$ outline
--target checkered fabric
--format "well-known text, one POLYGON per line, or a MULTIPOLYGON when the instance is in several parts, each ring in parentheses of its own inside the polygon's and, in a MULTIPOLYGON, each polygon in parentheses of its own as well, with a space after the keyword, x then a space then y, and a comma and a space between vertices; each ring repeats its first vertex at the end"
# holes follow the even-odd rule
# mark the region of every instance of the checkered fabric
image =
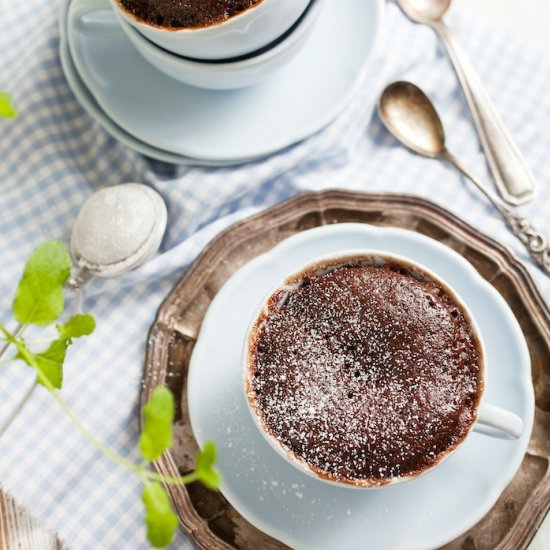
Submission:
MULTIPOLYGON (((96 334, 77 343, 69 352, 63 395, 91 431, 126 457, 137 461, 137 403, 147 332, 159 305, 192 260, 216 233, 239 219, 273 205, 297 192, 330 188, 413 193, 432 199, 512 249, 526 264, 545 296, 550 299, 550 281, 534 266, 523 249, 481 195, 450 168, 438 162, 414 156, 395 142, 384 130, 374 111, 376 96, 386 82, 400 77, 415 81, 429 93, 443 115, 450 149, 491 186, 491 182, 464 98, 445 53, 431 30, 410 23, 392 3, 388 4, 382 42, 361 89, 349 106, 330 126, 304 142, 268 158, 241 167, 212 169, 166 165, 143 157, 114 141, 79 105, 65 81, 58 58, 57 3, 51 0, 7 0, 0 8, 0 89, 10 90, 21 115, 15 121, 0 121, 0 317, 7 323, 11 297, 26 257, 40 241, 56 238, 66 242, 79 207, 94 190, 106 185, 132 181, 150 184, 163 195, 169 210, 169 227, 160 253, 147 265, 117 280, 96 280, 87 288, 84 308, 97 318, 96 334)), ((72 549, 146 549, 139 485, 131 475, 102 456, 80 436, 46 392, 39 388, 0 443, 0 479, 3 487, 34 514, 43 517, 72 549)), ((539 227, 550 234, 550 173, 547 166, 550 143, 550 63, 538 52, 528 49, 519 41, 454 10, 447 18, 474 61, 490 95, 540 183, 538 198, 521 210, 539 227)), ((33 377, 30 369, 13 364, 0 372, 0 413, 4 416, 33 377)), ((174 547, 186 547, 185 536, 180 533, 174 547)))

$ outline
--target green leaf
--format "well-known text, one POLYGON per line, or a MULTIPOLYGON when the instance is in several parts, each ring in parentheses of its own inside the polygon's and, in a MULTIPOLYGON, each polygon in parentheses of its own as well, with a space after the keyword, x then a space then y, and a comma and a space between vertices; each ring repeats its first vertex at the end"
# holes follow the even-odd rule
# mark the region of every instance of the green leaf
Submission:
POLYGON ((10 95, 5 92, 0 91, 0 117, 7 118, 14 118, 17 116, 17 112, 15 108, 14 108, 12 104, 10 95))
POLYGON ((72 341, 72 339, 92 334, 95 328, 95 320, 90 314, 77 314, 72 317, 63 325, 57 324, 56 327, 58 331, 60 339, 72 341))
POLYGON ((165 449, 171 447, 172 443, 172 427, 174 416, 174 398, 171 391, 165 387, 160 386, 154 389, 148 402, 144 408, 144 419, 143 430, 139 442, 142 455, 148 460, 155 460, 160 457, 165 449))
POLYGON ((204 446, 203 449, 198 451, 196 458, 195 470, 201 482, 210 489, 217 490, 222 482, 222 477, 218 470, 216 470, 214 466, 217 458, 217 452, 215 444, 213 441, 207 441, 204 446))
POLYGON ((206 471, 202 470, 198 472, 199 478, 202 483, 209 489, 214 490, 218 490, 221 484, 223 479, 219 471, 215 469, 210 469, 212 470, 206 471))
POLYGON ((207 441, 204 446, 203 449, 198 451, 196 458, 196 470, 208 470, 212 468, 216 461, 217 456, 217 452, 215 444, 213 441, 207 441))
POLYGON ((32 352, 22 344, 17 345, 19 351, 15 358, 23 360, 28 365, 35 368, 38 373, 37 382, 45 386, 42 376, 46 378, 54 388, 59 389, 62 387, 63 377, 63 367, 69 342, 68 340, 59 339, 52 342, 48 348, 43 352, 39 353, 32 352))
POLYGON ((31 323, 43 326, 53 323, 61 313, 64 307, 63 286, 70 275, 71 269, 71 259, 63 244, 56 241, 49 241, 38 246, 31 255, 24 269, 23 274, 16 292, 13 308, 14 315, 17 321, 22 324, 31 323))
POLYGON ((147 538, 152 546, 159 548, 168 546, 173 540, 178 524, 178 519, 175 513, 173 512, 169 498, 164 488, 157 482, 147 483, 144 489, 142 497, 146 512, 145 519, 147 530, 147 538))

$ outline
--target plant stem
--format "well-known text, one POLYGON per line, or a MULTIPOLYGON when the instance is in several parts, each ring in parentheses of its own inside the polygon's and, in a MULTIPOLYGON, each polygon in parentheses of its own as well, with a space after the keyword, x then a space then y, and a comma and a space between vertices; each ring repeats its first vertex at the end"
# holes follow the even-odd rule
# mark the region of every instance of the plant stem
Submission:
POLYGON ((183 476, 179 477, 167 476, 163 476, 147 469, 147 465, 143 464, 136 464, 112 450, 91 434, 74 413, 68 404, 64 400, 56 389, 50 383, 46 378, 47 387, 62 409, 85 438, 101 452, 109 458, 120 465, 129 469, 140 476, 141 479, 145 478, 171 484, 186 484, 198 480, 199 478, 195 471, 183 476))
POLYGON ((0 358, 2 357, 12 343, 14 339, 22 334, 26 327, 26 325, 18 324, 12 335, 0 322, 0 331, 4 334, 6 342, 0 350, 0 358))
MULTIPOLYGON (((50 337, 52 338, 48 338, 33 340, 25 340, 25 344, 28 345, 38 345, 48 343, 50 343, 58 339, 60 337, 50 337)), ((0 340, 8 342, 10 341, 4 338, 0 338, 0 340)))
MULTIPOLYGON (((0 427, 0 437, 3 435, 17 416, 32 394, 36 386, 36 379, 31 386, 27 390, 23 396, 9 415, 7 419, 0 427)), ((28 325, 18 324, 13 333, 11 333, 0 323, 0 331, 5 335, 6 343, 0 351, 0 358, 6 352, 10 345, 14 343, 17 337, 23 334, 28 325)), ((9 363, 12 360, 8 360, 9 363)))
POLYGON ((144 483, 155 481, 163 482, 169 484, 187 484, 199 480, 198 474, 194 471, 184 476, 164 476, 150 470, 147 463, 136 464, 111 449, 98 439, 85 427, 49 380, 43 373, 41 369, 27 349, 22 341, 17 340, 17 336, 22 334, 27 325, 18 325, 12 334, 0 323, 0 331, 5 335, 7 342, 0 351, 0 358, 12 343, 29 364, 33 365, 37 373, 37 377, 33 384, 29 387, 24 395, 10 414, 7 420, 0 428, 0 438, 11 424, 31 395, 39 382, 49 391, 72 423, 89 442, 104 455, 116 463, 136 473, 144 483))
POLYGON ((29 364, 33 365, 37 372, 37 380, 48 389, 61 408, 66 414, 75 426, 87 440, 106 456, 115 462, 135 472, 139 472, 142 468, 138 465, 120 455, 108 447, 87 430, 69 406, 44 374, 41 369, 32 356, 21 342, 15 341, 18 350, 25 358, 29 364))
POLYGON ((184 484, 188 484, 192 482, 196 481, 200 479, 198 475, 195 471, 189 473, 184 476, 176 477, 178 476, 165 476, 157 473, 150 470, 144 470, 144 474, 148 479, 162 482, 173 485, 184 484))
POLYGON ((37 384, 36 379, 29 387, 23 396, 16 405, 10 413, 7 419, 0 427, 0 439, 5 432, 14 420, 32 394, 37 384))
POLYGON ((135 472, 139 472, 142 468, 141 466, 134 463, 111 449, 89 432, 85 426, 81 422, 55 388, 48 388, 53 395, 59 405, 76 427, 87 440, 106 456, 115 462, 135 472))

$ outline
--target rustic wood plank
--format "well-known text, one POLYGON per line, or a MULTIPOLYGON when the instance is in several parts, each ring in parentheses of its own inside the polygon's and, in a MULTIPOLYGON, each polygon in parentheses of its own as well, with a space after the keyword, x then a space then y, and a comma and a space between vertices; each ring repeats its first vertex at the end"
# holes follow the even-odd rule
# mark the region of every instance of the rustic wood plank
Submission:
POLYGON ((47 528, 43 522, 30 516, 28 512, 17 504, 11 497, 4 492, 0 490, 0 548, 3 550, 68 550, 57 538, 54 533, 47 528))

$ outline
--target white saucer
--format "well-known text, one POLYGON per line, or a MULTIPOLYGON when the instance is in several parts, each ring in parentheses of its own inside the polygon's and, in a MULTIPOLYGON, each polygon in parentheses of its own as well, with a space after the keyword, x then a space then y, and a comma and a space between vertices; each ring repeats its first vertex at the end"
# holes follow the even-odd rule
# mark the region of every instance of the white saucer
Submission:
MULTIPOLYGON (((156 148, 195 159, 238 162, 270 154, 305 138, 328 124, 350 100, 362 81, 367 63, 373 52, 380 29, 384 0, 326 0, 313 32, 302 50, 285 68, 266 82, 240 90, 218 92, 203 90, 184 85, 162 74, 141 57, 122 31, 105 36, 89 35, 78 26, 66 30, 72 58, 81 79, 106 115, 131 136, 156 148)), ((101 16, 116 19, 112 12, 104 12, 101 16)))
POLYGON ((263 531, 296 549, 332 549, 421 550, 442 546, 470 528, 486 514, 519 468, 528 444, 534 416, 534 398, 527 345, 516 320, 503 297, 458 254, 436 241, 410 231, 357 224, 339 224, 309 230, 287 239, 268 253, 253 260, 237 272, 216 295, 206 315, 192 356, 188 381, 188 394, 191 425, 200 445, 210 438, 216 441, 219 451, 219 467, 225 477, 221 492, 244 517, 263 531), (378 249, 404 256, 423 264, 445 280, 457 291, 476 318, 486 345, 488 368, 487 401, 506 408, 524 418, 525 431, 519 440, 506 440, 475 433, 445 462, 428 474, 409 483, 371 491, 352 490, 333 486, 305 476, 275 453, 259 432, 248 411, 241 384, 241 352, 248 325, 260 302, 284 276, 314 257, 350 248, 378 249))
MULTIPOLYGON (((180 155, 159 149, 139 140, 126 132, 111 120, 98 104, 88 90, 78 74, 68 47, 66 36, 66 23, 68 9, 71 0, 62 0, 60 5, 59 20, 60 46, 60 58, 62 67, 70 88, 86 111, 91 116, 112 136, 120 142, 132 149, 148 157, 173 164, 186 165, 223 166, 234 164, 236 162, 205 161, 180 155)), ((255 159, 245 159, 250 162, 255 159)))

